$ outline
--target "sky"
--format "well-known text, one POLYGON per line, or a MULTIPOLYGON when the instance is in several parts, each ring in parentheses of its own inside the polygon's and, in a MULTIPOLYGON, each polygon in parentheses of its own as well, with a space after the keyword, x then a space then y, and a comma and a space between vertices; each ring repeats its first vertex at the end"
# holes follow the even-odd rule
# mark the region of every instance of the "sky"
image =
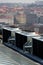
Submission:
POLYGON ((12 3, 10 2, 15 3, 16 1, 16 3, 20 2, 25 3, 31 3, 37 0, 0 0, 0 4, 2 1, 2 3, 6 2, 10 3, 8 2, 12 3))
POLYGON ((17 2, 26 3, 34 3, 36 1, 43 1, 43 0, 0 0, 0 3, 19 3, 17 2))

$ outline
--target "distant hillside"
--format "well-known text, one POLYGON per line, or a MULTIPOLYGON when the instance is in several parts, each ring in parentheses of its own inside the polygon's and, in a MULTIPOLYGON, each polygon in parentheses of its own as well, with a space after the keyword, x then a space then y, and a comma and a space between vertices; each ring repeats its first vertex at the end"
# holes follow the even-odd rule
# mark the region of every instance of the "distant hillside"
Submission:
POLYGON ((31 4, 25 3, 0 3, 0 8, 2 6, 6 6, 10 8, 11 7, 17 7, 21 6, 26 7, 31 7, 42 6, 43 8, 43 1, 36 1, 36 2, 31 4))
MULTIPOLYGON (((0 7, 6 5, 4 6, 12 7, 19 6, 23 6, 25 4, 21 3, 0 3, 0 7)), ((27 5, 26 3, 25 5, 27 5)))
POLYGON ((14 7, 15 3, 0 3, 0 7, 5 5, 6 6, 10 7, 14 7))
POLYGON ((43 1, 36 1, 35 4, 39 5, 43 5, 43 1))

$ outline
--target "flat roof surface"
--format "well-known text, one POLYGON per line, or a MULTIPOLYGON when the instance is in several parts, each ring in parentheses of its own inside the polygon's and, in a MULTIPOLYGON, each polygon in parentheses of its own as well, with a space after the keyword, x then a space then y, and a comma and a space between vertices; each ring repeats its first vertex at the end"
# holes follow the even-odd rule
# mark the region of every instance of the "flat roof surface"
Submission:
POLYGON ((7 47, 0 43, 0 65, 40 65, 40 64, 33 61, 27 58, 15 51, 7 47))

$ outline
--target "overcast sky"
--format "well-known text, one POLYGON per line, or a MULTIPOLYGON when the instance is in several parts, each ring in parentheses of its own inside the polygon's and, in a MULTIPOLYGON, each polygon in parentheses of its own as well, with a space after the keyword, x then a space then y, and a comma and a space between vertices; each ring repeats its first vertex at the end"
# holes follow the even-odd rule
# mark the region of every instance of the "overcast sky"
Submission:
POLYGON ((36 1, 43 1, 43 0, 0 0, 0 3, 15 3, 16 1, 16 3, 20 2, 25 3, 32 3, 36 1))

